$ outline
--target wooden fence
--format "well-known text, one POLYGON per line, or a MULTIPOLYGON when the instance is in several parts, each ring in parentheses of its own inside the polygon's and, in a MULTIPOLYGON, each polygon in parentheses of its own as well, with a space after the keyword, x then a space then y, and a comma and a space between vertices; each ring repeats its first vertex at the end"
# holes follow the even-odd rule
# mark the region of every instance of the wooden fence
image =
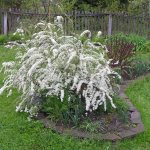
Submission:
POLYGON ((110 35, 114 34, 118 32, 122 32, 126 34, 134 33, 142 36, 150 38, 150 17, 128 15, 126 14, 117 14, 109 13, 93 12, 73 11, 71 13, 63 14, 57 13, 59 14, 51 14, 50 16, 47 14, 42 14, 27 12, 21 13, 23 12, 16 12, 8 11, 8 12, 0 10, 0 22, 1 28, 0 32, 3 34, 7 34, 8 32, 12 32, 19 26, 19 22, 23 22, 25 21, 29 23, 29 24, 38 22, 41 20, 49 20, 53 21, 53 18, 58 15, 62 15, 64 18, 64 29, 66 34, 71 34, 71 32, 80 33, 84 30, 89 30, 94 34, 98 31, 102 31, 104 36, 105 35, 110 35))

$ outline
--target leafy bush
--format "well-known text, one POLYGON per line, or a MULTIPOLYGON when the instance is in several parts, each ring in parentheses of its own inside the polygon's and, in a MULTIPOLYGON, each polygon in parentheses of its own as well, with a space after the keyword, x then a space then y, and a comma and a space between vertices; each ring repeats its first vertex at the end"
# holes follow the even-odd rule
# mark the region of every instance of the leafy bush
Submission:
MULTIPOLYGON (((105 45, 95 46, 90 40, 86 40, 83 44, 80 39, 79 41, 79 36, 65 36, 63 30, 62 24, 54 24, 43 22, 41 22, 36 25, 37 32, 33 35, 31 40, 29 40, 22 44, 16 44, 21 47, 21 49, 25 48, 25 53, 21 52, 17 54, 15 62, 7 62, 3 63, 3 68, 5 68, 5 73, 9 75, 6 78, 3 86, 0 90, 0 94, 6 89, 10 89, 10 95, 12 87, 15 87, 22 91, 22 100, 20 104, 16 107, 16 111, 24 111, 30 113, 31 116, 36 115, 38 111, 41 107, 42 97, 42 91, 45 91, 45 97, 57 96, 63 103, 65 95, 65 90, 66 88, 73 91, 77 94, 82 96, 85 100, 85 105, 86 111, 92 111, 97 109, 99 105, 104 104, 104 108, 106 111, 106 100, 109 100, 113 108, 115 108, 112 97, 114 94, 113 86, 115 86, 114 79, 118 74, 111 69, 109 65, 109 60, 105 59, 106 53, 105 45)), ((70 97, 68 97, 69 102, 70 97)))
POLYGON ((131 64, 130 68, 127 69, 127 71, 129 75, 130 79, 133 79, 141 75, 143 75, 149 72, 150 72, 150 62, 148 61, 144 61, 140 59, 134 59, 134 60, 131 64))
POLYGON ((148 49, 149 42, 146 38, 133 34, 130 35, 126 37, 128 37, 127 40, 132 43, 136 46, 136 51, 147 51, 148 49))
POLYGON ((116 34, 109 38, 112 40, 113 39, 118 39, 123 40, 127 42, 132 43, 134 44, 136 48, 133 50, 138 51, 147 51, 149 48, 148 49, 149 45, 149 41, 144 37, 134 34, 132 34, 126 35, 122 33, 117 33, 119 34, 116 34))
POLYGON ((7 42, 7 36, 5 35, 0 35, 0 44, 3 44, 7 42))
POLYGON ((123 78, 127 78, 128 76, 128 72, 126 72, 127 68, 131 67, 130 66, 130 64, 132 60, 132 56, 134 55, 134 51, 135 47, 133 44, 123 40, 117 39, 112 39, 107 41, 108 57, 112 60, 110 64, 112 67, 116 67, 120 69, 120 72, 123 78))

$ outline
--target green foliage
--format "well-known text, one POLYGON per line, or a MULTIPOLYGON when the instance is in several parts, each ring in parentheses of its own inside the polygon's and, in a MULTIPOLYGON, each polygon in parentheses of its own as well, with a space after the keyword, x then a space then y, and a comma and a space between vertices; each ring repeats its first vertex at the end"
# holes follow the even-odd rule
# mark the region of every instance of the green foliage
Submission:
POLYGON ((7 41, 8 40, 6 35, 0 35, 0 45, 6 43, 7 41))
POLYGON ((103 36, 101 37, 95 37, 91 40, 94 42, 98 42, 102 44, 106 44, 107 38, 103 36))
POLYGON ((107 112, 107 113, 118 112, 116 113, 120 114, 120 112, 124 112, 126 115, 129 108, 125 101, 116 95, 116 96, 113 97, 114 102, 117 108, 115 110, 113 109, 112 108, 109 104, 108 107, 110 107, 107 112))
POLYGON ((16 9, 23 8, 27 8, 32 7, 32 8, 41 1, 39 0, 29 0, 31 1, 23 0, 0 0, 0 6, 3 8, 18 8, 16 9))
MULTIPOLYGON (((77 126, 79 123, 81 118, 84 114, 84 109, 85 111, 84 105, 82 101, 77 95, 70 91, 69 92, 66 88, 65 92, 65 96, 63 102, 57 97, 56 96, 45 98, 45 100, 42 105, 42 111, 47 113, 51 119, 56 120, 54 121, 59 120, 63 121, 66 125, 71 123, 72 124, 75 126, 77 126), (68 100, 69 99, 71 100, 68 100)), ((43 96, 42 99, 44 98, 43 96)))
POLYGON ((93 121, 86 119, 88 120, 83 121, 81 125, 78 127, 92 133, 97 133, 98 132, 99 122, 91 122, 93 121))
POLYGON ((135 34, 132 34, 126 35, 122 33, 117 33, 119 34, 116 34, 110 37, 110 39, 118 39, 125 40, 126 41, 134 44, 136 48, 134 49, 137 51, 147 51, 148 50, 149 42, 146 38, 135 34))
MULTIPOLYGON (((85 117, 84 105, 80 98, 76 95, 74 95, 71 91, 71 95, 66 89, 65 93, 65 97, 63 102, 55 96, 51 97, 45 98, 44 102, 43 102, 41 111, 44 112, 49 115, 49 118, 55 121, 64 121, 62 122, 66 125, 70 124, 77 127, 78 126, 80 126, 80 128, 83 128, 90 132, 96 132, 98 124, 94 122, 90 121, 89 116, 85 117), (68 101, 68 96, 71 96, 70 101, 68 101), (81 119, 85 119, 84 120, 81 124, 81 119)), ((109 102, 108 104, 106 113, 105 111, 100 108, 94 112, 94 113, 98 115, 101 114, 112 113, 116 112, 119 117, 120 118, 124 121, 126 121, 128 118, 127 114, 128 116, 127 110, 128 112, 128 107, 126 103, 121 99, 119 97, 115 96, 113 99, 117 108, 115 109, 114 110, 109 102)), ((42 99, 44 98, 43 96, 42 99)))
MULTIPOLYGON (((115 96, 113 97, 113 101, 114 101, 117 108, 116 107, 115 111, 109 103, 107 107, 108 107, 108 108, 106 112, 102 111, 102 109, 98 109, 95 113, 95 115, 99 115, 99 114, 101 115, 106 114, 104 115, 110 114, 114 114, 114 115, 116 114, 121 121, 125 123, 129 121, 128 112, 129 108, 125 101, 117 96, 115 96)), ((80 128, 92 133, 97 133, 98 131, 99 126, 100 128, 100 121, 101 121, 100 119, 97 123, 97 121, 93 121, 88 117, 80 124, 79 128, 80 128)))
POLYGON ((115 99, 116 104, 117 108, 116 111, 119 118, 124 122, 128 122, 128 112, 129 108, 125 101, 125 100, 122 99, 116 96, 114 99, 115 99))
POLYGON ((144 12, 142 11, 147 11, 148 14, 148 10, 144 10, 149 7, 147 7, 147 6, 149 1, 147 0, 132 0, 132 2, 131 0, 129 4, 130 4, 128 7, 128 12, 132 14, 140 14, 144 12), (145 5, 146 7, 144 7, 145 5))
POLYGON ((147 0, 116 0, 71 0, 73 1, 65 0, 60 0, 61 4, 63 5, 66 10, 73 10, 71 9, 76 8, 82 10, 90 10, 92 6, 92 10, 100 10, 105 11, 122 12, 128 12, 134 14, 136 13, 137 14, 141 13, 144 9, 143 6, 145 6, 147 1, 147 0))
POLYGON ((142 75, 144 75, 150 72, 150 53, 146 51, 144 52, 136 52, 136 53, 133 58, 133 60, 130 65, 130 67, 126 68, 126 72, 127 72, 129 76, 128 75, 129 79, 133 79, 142 75))
POLYGON ((147 51, 149 42, 146 38, 133 34, 129 34, 131 35, 127 36, 127 40, 128 40, 133 43, 136 47, 136 50, 139 51, 147 51))
POLYGON ((72 11, 72 10, 75 6, 75 5, 77 2, 77 0, 70 0, 72 1, 65 0, 61 0, 61 4, 60 2, 61 8, 65 11, 72 11))
POLYGON ((9 34, 9 40, 12 41, 20 41, 22 39, 22 35, 21 37, 17 32, 17 34, 13 35, 15 34, 9 34))
POLYGON ((127 70, 131 79, 138 77, 147 73, 150 72, 150 62, 148 61, 144 61, 140 59, 136 59, 131 63, 131 67, 129 68, 127 69, 129 70, 127 70))
POLYGON ((84 36, 82 37, 80 37, 81 42, 84 43, 88 38, 84 36))

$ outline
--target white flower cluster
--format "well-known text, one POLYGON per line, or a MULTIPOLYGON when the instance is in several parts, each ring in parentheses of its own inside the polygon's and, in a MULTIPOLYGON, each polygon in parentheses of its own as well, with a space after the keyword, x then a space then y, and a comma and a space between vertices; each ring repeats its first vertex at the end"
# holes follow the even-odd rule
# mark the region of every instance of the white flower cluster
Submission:
POLYGON ((12 34, 14 35, 18 34, 20 36, 24 36, 24 30, 20 28, 19 28, 16 30, 17 31, 12 34))
POLYGON ((102 35, 102 31, 98 31, 97 36, 99 39, 102 35))
MULTIPOLYGON (((6 73, 8 73, 8 77, 5 81, 4 86, 0 90, 1 94, 5 89, 9 89, 12 87, 16 87, 22 91, 22 99, 21 103, 17 106, 16 111, 23 111, 28 112, 32 115, 35 115, 41 103, 40 95, 43 90, 45 92, 46 96, 50 96, 54 95, 59 96, 61 101, 63 101, 64 95, 64 89, 67 88, 76 92, 84 97, 86 105, 86 111, 96 110, 98 106, 104 104, 104 108, 106 111, 106 101, 110 99, 111 106, 115 108, 115 106, 111 97, 112 97, 114 93, 112 85, 112 79, 118 74, 109 67, 109 60, 105 59, 106 51, 106 47, 100 44, 97 46, 89 40, 86 40, 83 44, 79 39, 80 36, 66 36, 64 35, 61 27, 57 24, 53 24, 44 22, 39 22, 36 27, 40 29, 40 31, 34 34, 31 40, 26 42, 24 45, 25 52, 23 55, 21 52, 17 54, 16 58, 17 60, 14 66, 14 62, 8 63, 3 64, 6 73)), ((23 47, 23 44, 20 44, 21 48, 23 47)))
POLYGON ((87 30, 83 31, 80 35, 81 39, 82 37, 91 38, 92 36, 91 31, 87 30))
POLYGON ((57 24, 63 24, 64 18, 61 16, 56 16, 54 19, 54 23, 57 24))

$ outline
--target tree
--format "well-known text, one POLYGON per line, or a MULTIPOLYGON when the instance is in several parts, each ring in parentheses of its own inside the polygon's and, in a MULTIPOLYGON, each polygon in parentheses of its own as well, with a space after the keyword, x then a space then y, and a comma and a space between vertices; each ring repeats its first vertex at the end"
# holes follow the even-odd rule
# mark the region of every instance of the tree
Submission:
POLYGON ((40 0, 29 0, 31 1, 25 0, 0 0, 0 6, 3 8, 8 9, 17 8, 15 9, 26 8, 32 8, 30 7, 34 8, 38 6, 36 5, 40 3, 40 0))
POLYGON ((123 12, 129 12, 136 13, 134 12, 138 13, 145 10, 145 5, 146 7, 148 6, 147 4, 148 0, 60 0, 60 1, 63 5, 64 6, 66 7, 64 8, 70 10, 76 7, 78 9, 85 10, 89 10, 92 6, 92 9, 97 9, 97 8, 101 10, 111 11, 120 12, 120 11, 123 12), (143 7, 144 5, 144 9, 143 7))

